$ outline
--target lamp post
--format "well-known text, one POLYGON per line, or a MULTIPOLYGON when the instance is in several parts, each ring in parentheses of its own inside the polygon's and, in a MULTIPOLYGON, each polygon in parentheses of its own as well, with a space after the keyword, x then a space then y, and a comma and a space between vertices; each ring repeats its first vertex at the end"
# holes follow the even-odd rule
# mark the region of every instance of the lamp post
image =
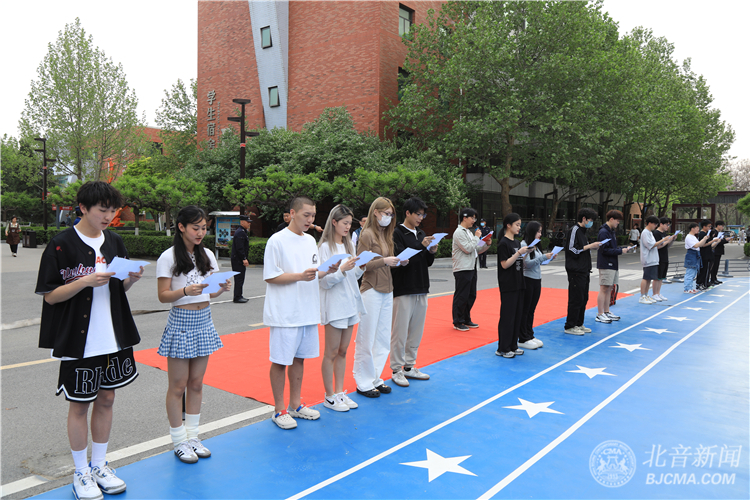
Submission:
POLYGON ((47 158, 46 153, 46 138, 36 138, 33 140, 42 142, 42 149, 35 149, 36 152, 41 152, 43 155, 43 191, 42 195, 43 213, 43 226, 46 231, 47 229, 47 204, 46 200, 47 194, 47 164, 52 163, 56 161, 56 159, 51 159, 47 158))
POLYGON ((256 132, 245 132, 245 105, 250 103, 251 99, 233 99, 233 102, 241 105, 241 117, 228 117, 228 120, 232 122, 240 122, 240 138, 241 142, 240 161, 240 179, 244 179, 245 177, 246 137, 252 137, 260 135, 256 132))

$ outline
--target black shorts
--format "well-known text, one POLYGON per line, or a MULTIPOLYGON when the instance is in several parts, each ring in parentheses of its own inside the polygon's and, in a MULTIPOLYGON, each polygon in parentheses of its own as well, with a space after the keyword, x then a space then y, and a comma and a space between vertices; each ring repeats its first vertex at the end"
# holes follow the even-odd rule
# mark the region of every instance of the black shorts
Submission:
POLYGON ((669 262, 661 262, 659 263, 658 274, 658 279, 661 280, 665 280, 667 277, 669 262))
POLYGON ((79 359, 61 361, 58 384, 56 395, 65 394, 66 401, 89 402, 96 400, 99 389, 113 390, 129 384, 138 376, 132 346, 114 353, 79 359))
POLYGON ((643 279, 649 281, 658 279, 658 265, 652 265, 654 266, 643 267, 643 279))

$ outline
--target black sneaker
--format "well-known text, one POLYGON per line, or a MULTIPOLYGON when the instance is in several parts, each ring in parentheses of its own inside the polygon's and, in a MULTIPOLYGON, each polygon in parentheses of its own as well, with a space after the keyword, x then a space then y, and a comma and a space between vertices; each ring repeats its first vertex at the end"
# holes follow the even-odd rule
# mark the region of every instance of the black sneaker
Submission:
POLYGON ((454 324, 454 329, 461 331, 469 331, 469 327, 463 324, 454 324))
POLYGON ((357 388, 356 391, 359 394, 369 398, 376 398, 380 397, 380 393, 377 389, 373 389, 366 391, 361 391, 361 390, 357 388))
POLYGON ((388 394, 392 392, 392 388, 384 384, 380 384, 382 385, 375 387, 375 391, 376 390, 381 393, 388 394))
POLYGON ((465 322, 465 326, 469 328, 478 328, 479 326, 478 324, 471 322, 467 322, 466 324, 465 322))

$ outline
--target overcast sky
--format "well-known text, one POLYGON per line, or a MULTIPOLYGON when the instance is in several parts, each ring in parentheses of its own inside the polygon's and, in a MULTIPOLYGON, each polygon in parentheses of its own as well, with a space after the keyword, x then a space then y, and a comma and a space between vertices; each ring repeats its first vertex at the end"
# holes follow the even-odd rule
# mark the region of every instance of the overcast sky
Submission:
MULTIPOLYGON (((105 2, 101 0, 36 0, 32 3, 3 1, 0 9, 3 25, 0 36, 3 77, 0 81, 2 104, 0 115, 0 134, 17 135, 17 126, 32 79, 36 79, 36 70, 47 51, 47 44, 53 42, 64 25, 79 17, 86 32, 93 36, 94 43, 116 62, 122 64, 130 84, 139 99, 139 115, 144 112, 151 126, 165 90, 180 78, 186 81, 197 75, 197 2, 193 0, 130 0, 126 2, 105 2)), ((652 29, 655 35, 665 37, 675 45, 675 57, 679 60, 692 57, 693 70, 707 79, 714 98, 714 105, 721 110, 723 119, 732 125, 737 138, 730 153, 741 158, 750 158, 750 99, 747 95, 750 80, 747 59, 749 45, 745 30, 750 19, 750 0, 605 0, 604 9, 619 23, 622 34, 640 25, 652 29)))

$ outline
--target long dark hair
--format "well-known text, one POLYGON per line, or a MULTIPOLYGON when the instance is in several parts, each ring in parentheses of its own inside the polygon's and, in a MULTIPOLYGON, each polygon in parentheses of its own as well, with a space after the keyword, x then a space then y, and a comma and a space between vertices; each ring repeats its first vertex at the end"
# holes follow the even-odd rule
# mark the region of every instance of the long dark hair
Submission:
MULTIPOLYGON (((532 243, 536 237, 538 232, 541 227, 540 223, 536 221, 531 221, 526 224, 524 235, 524 242, 528 245, 532 243)), ((533 259, 536 255, 537 247, 534 247, 530 256, 533 259)))
POLYGON ((188 273, 195 267, 203 277, 211 270, 211 264, 205 252, 203 243, 202 242, 194 247, 195 266, 183 242, 183 234, 179 228, 179 223, 185 227, 190 224, 196 224, 203 220, 207 220, 207 216, 204 210, 194 205, 183 207, 178 214, 176 221, 176 227, 173 244, 174 248, 174 257, 175 263, 172 270, 173 277, 188 273))

